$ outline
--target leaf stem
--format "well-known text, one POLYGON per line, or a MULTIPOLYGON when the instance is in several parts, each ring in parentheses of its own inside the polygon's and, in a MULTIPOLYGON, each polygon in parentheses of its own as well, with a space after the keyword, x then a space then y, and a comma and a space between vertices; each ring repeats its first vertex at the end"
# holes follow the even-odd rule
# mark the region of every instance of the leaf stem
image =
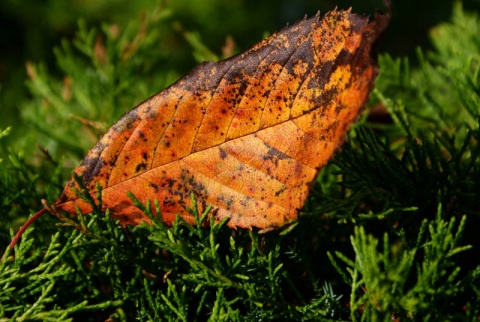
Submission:
MULTIPOLYGON (((36 220, 41 216, 47 212, 47 208, 43 208, 28 219, 20 228, 15 235, 11 241, 9 245, 10 250, 13 250, 14 246, 16 245, 23 234, 28 227, 36 220)), ((2 256, 1 261, 3 262, 6 253, 5 252, 2 256)))

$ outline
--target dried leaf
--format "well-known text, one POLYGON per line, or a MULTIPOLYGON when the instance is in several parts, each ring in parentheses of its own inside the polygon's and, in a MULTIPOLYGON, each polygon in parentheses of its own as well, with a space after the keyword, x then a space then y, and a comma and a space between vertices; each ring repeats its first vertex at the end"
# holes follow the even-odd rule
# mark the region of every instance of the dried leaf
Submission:
MULTIPOLYGON (((277 227, 295 219, 307 196, 319 169, 325 165, 339 145, 343 143, 347 131, 366 102, 377 73, 377 66, 371 54, 371 47, 388 23, 388 16, 379 14, 370 23, 368 18, 351 12, 334 10, 323 17, 317 16, 304 20, 273 35, 241 54, 218 63, 206 62, 171 86, 147 100, 125 115, 106 133, 74 171, 83 178, 83 184, 95 199, 97 182, 103 187, 102 206, 123 224, 135 225, 148 218, 128 199, 126 191, 130 191, 141 201, 159 199, 163 222, 171 223, 178 214, 191 224, 195 221, 185 208, 191 206, 190 192, 195 194, 202 212, 208 203, 214 207, 213 215, 217 221, 229 217, 229 227, 260 228, 277 227)), ((54 206, 74 214, 76 206, 84 213, 91 212, 91 206, 76 195, 77 184, 71 180, 54 206)))

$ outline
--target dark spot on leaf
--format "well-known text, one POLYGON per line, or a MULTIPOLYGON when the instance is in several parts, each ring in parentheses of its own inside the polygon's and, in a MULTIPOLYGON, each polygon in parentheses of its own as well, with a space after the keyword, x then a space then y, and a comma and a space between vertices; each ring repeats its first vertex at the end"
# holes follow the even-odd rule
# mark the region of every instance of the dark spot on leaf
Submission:
POLYGON ((147 166, 146 163, 142 162, 138 164, 137 165, 135 169, 135 171, 136 173, 146 170, 147 166))
POLYGON ((219 148, 220 156, 220 157, 223 161, 227 156, 227 152, 221 148, 219 148))
POLYGON ((149 183, 149 187, 150 185, 154 190, 155 193, 158 193, 160 189, 158 185, 153 183, 149 183))
POLYGON ((275 196, 277 197, 287 189, 287 186, 284 185, 282 188, 275 192, 275 196))

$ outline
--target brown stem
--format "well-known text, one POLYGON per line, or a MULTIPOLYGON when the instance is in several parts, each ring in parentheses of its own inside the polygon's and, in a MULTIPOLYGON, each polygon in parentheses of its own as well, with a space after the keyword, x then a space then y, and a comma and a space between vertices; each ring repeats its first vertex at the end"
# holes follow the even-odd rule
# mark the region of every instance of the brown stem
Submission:
MULTIPOLYGON (((15 245, 16 245, 21 237, 25 231, 34 221, 47 212, 47 209, 44 208, 36 213, 27 220, 20 228, 11 241, 9 245, 10 250, 13 250, 15 245)), ((2 256, 1 261, 3 262, 5 256, 5 252, 2 256)))

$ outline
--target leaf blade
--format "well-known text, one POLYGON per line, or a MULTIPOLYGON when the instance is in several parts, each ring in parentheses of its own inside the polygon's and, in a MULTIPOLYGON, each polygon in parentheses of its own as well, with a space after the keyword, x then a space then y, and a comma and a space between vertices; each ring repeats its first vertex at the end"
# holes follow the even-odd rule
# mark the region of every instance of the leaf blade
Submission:
MULTIPOLYGON (((209 205, 213 205, 215 220, 230 218, 229 227, 260 228, 277 227, 295 219, 320 168, 324 166, 344 139, 345 134, 367 100, 377 73, 377 67, 371 55, 371 47, 388 23, 388 16, 377 15, 375 20, 346 11, 333 10, 323 17, 317 16, 304 20, 273 35, 239 55, 218 63, 204 63, 173 85, 142 103, 119 120, 101 139, 75 171, 82 176, 84 185, 93 193, 97 182, 103 188, 102 203, 124 226, 150 220, 125 196, 128 190, 142 201, 158 199, 163 220, 168 224, 175 220, 177 214, 193 225, 196 220, 185 210, 192 206, 189 193, 194 192, 201 212, 209 205)), ((70 212, 77 206, 84 214, 91 210, 89 206, 72 193, 77 184, 71 180, 54 206, 70 212)))

